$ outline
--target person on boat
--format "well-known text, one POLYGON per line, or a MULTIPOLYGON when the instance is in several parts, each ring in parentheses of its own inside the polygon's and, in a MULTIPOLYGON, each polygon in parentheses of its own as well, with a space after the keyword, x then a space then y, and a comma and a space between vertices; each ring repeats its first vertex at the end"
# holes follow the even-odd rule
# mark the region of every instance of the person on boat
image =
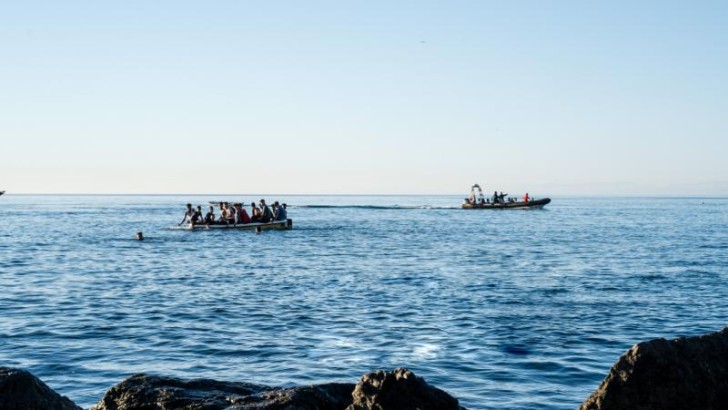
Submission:
POLYGON ((230 204, 226 202, 225 205, 226 212, 225 216, 227 224, 235 224, 235 219, 236 219, 234 207, 230 205, 230 204))
POLYGON ((190 203, 187 203, 183 218, 183 220, 177 225, 179 226, 183 223, 187 221, 190 221, 192 216, 194 212, 190 203))
POLYGON ((477 203, 483 205, 481 204, 485 204, 485 199, 482 190, 480 190, 477 199, 477 203))
POLYGON ((221 224, 226 223, 225 212, 225 205, 223 202, 219 202, 218 206, 219 208, 220 216, 219 216, 217 221, 215 222, 221 224))
POLYGON ((219 210, 220 214, 216 222, 216 223, 221 224, 222 224, 226 223, 225 212, 225 207, 223 202, 220 202, 219 205, 219 210))
POLYGON ((269 206, 267 206, 265 200, 261 198, 260 202, 261 216, 261 222, 270 222, 273 218, 273 214, 269 206))
POLYGON ((509 194, 505 194, 501 191, 499 195, 499 202, 501 203, 505 203, 505 199, 508 195, 509 194))
POLYGON ((198 205, 193 211, 193 212, 190 218, 190 225, 194 226, 195 225, 199 224, 202 220, 202 215, 201 206, 198 205))
POLYGON ((277 212, 275 220, 279 221, 283 221, 287 220, 287 206, 284 202, 283 204, 277 207, 277 212))
POLYGON ((228 203, 226 203, 226 205, 228 212, 227 216, 227 220, 229 224, 235 224, 237 214, 235 206, 228 203))
POLYGON ((237 219, 237 223, 240 224, 250 223, 251 219, 246 210, 243 208, 241 203, 235 203, 234 206, 236 210, 237 219))
POLYGON ((218 223, 222 224, 226 224, 230 223, 230 218, 231 214, 227 203, 220 202, 220 216, 218 220, 218 223))
POLYGON ((528 203, 530 199, 529 195, 530 194, 526 193, 525 194, 523 197, 523 202, 528 203))
POLYGON ((278 201, 275 201, 272 207, 273 209, 273 219, 274 221, 278 221, 285 220, 286 218, 284 214, 285 214, 285 209, 283 209, 282 205, 280 205, 278 201))
POLYGON ((204 223, 208 225, 215 224, 214 206, 210 205, 209 208, 208 212, 205 216, 204 221, 204 223))
POLYGON ((251 202, 251 221, 254 222, 260 222, 261 217, 261 213, 260 209, 256 206, 255 202, 251 202))
POLYGON ((494 193, 492 197, 492 200, 493 204, 497 204, 499 201, 499 196, 497 191, 494 191, 494 193))

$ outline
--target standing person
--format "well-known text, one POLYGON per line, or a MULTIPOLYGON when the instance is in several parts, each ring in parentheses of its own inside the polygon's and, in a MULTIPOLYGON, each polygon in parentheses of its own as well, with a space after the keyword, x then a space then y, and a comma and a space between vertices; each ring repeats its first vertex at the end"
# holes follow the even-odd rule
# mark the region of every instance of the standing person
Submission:
POLYGON ((493 204, 497 204, 499 201, 499 196, 497 191, 494 191, 494 193, 492 199, 493 204))
POLYGON ((499 196, 499 202, 501 203, 505 203, 505 197, 509 195, 508 194, 504 194, 501 190, 501 192, 499 196))
POLYGON ((266 204, 264 199, 260 199, 261 217, 261 222, 270 222, 273 218, 273 214, 271 210, 266 204))
POLYGON ((191 203, 187 203, 183 218, 183 220, 177 225, 179 226, 186 221, 190 221, 194 211, 193 211, 191 203))
POLYGON ((523 198, 523 202, 528 203, 530 199, 529 195, 530 194, 526 193, 523 198))

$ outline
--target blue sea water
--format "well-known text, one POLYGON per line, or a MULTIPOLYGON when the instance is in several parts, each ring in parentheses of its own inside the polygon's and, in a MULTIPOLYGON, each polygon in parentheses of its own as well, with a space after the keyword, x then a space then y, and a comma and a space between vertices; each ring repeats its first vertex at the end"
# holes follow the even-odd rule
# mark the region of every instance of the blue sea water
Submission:
POLYGON ((557 198, 541 211, 459 210, 460 196, 284 196, 267 198, 289 202, 294 230, 265 232, 207 231, 192 232, 167 229, 181 219, 185 202, 206 206, 207 200, 257 200, 260 196, 7 196, 0 197, 0 365, 27 369, 84 408, 97 403, 108 389, 132 373, 144 372, 186 378, 200 377, 286 386, 338 381, 355 383, 364 372, 405 366, 456 397, 470 409, 564 409, 577 407, 598 385, 616 359, 634 343, 652 338, 690 336, 722 329, 728 321, 728 198, 557 198), (136 231, 144 231, 146 241, 134 241, 136 231))

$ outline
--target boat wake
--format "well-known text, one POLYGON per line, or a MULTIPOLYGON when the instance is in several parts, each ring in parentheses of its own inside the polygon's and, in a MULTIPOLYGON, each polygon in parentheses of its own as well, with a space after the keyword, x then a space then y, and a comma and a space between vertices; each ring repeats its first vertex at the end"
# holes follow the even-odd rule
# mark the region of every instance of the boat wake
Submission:
POLYGON ((420 205, 407 206, 403 205, 289 205, 289 208, 327 209, 351 209, 374 210, 439 210, 460 209, 460 206, 442 206, 420 205))

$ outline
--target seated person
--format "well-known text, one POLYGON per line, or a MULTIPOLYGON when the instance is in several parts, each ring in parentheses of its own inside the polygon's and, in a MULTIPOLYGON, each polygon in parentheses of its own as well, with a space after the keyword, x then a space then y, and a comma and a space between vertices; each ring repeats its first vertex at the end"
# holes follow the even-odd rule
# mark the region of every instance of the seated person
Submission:
POLYGON ((241 203, 236 203, 234 206, 236 210, 237 219, 237 223, 240 224, 250 223, 251 219, 246 210, 243 208, 241 203))
POLYGON ((254 222, 260 222, 261 218, 261 213, 260 208, 259 210, 254 202, 252 203, 251 204, 251 221, 254 222))
POLYGON ((284 221, 287 220, 287 205, 284 203, 278 207, 278 211, 276 220, 280 221, 284 221))
POLYGON ((187 205, 186 203, 186 208, 184 214, 183 219, 179 224, 178 222, 178 226, 180 225, 186 221, 190 221, 193 213, 192 205, 189 202, 187 205))
POLYGON ((275 221, 279 221, 287 219, 286 216, 286 210, 280 205, 278 201, 275 201, 273 205, 273 220, 275 221))
POLYGON ((260 221, 265 223, 270 222, 273 218, 273 214, 271 210, 266 204, 264 199, 260 199, 261 216, 260 221))
POLYGON ((228 224, 235 224, 236 216, 235 208, 228 203, 225 203, 226 211, 226 220, 228 224))
POLYGON ((220 215, 217 221, 215 221, 219 224, 226 224, 227 222, 226 216, 225 205, 223 202, 219 202, 219 207, 220 215))
POLYGON ((202 217, 201 206, 197 206, 190 217, 190 224, 193 226, 198 224, 202 221, 202 217))
POLYGON ((206 214, 204 219, 204 223, 208 225, 216 223, 215 222, 214 207, 210 204, 208 213, 206 214))

